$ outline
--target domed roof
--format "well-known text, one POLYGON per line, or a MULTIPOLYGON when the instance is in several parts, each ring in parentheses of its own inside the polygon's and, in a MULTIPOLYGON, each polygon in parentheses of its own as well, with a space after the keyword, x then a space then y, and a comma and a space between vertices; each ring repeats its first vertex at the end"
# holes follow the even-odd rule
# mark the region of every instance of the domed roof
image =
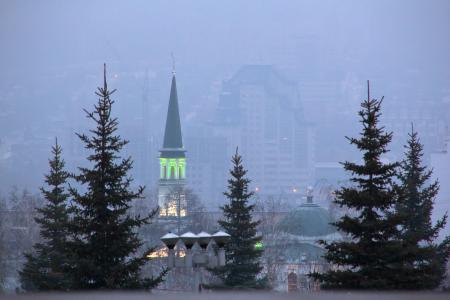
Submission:
POLYGON ((287 214, 277 225, 278 229, 287 233, 299 236, 311 236, 309 237, 329 235, 336 232, 336 228, 330 224, 333 221, 327 209, 313 203, 304 203, 297 209, 287 214))

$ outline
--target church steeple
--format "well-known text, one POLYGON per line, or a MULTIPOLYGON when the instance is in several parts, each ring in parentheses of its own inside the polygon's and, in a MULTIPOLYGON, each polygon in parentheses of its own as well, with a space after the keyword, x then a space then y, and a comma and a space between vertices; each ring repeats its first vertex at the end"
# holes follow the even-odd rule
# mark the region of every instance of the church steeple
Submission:
POLYGON ((176 79, 175 74, 173 74, 170 93, 169 104, 167 114, 165 130, 164 135, 163 150, 168 149, 173 150, 178 149, 182 149, 183 147, 180 118, 179 113, 178 98, 177 94, 176 79))
POLYGON ((158 198, 159 197, 160 217, 182 217, 186 215, 186 202, 184 190, 186 174, 186 157, 183 145, 178 100, 175 73, 173 73, 165 128, 163 146, 160 152, 160 174, 158 198))

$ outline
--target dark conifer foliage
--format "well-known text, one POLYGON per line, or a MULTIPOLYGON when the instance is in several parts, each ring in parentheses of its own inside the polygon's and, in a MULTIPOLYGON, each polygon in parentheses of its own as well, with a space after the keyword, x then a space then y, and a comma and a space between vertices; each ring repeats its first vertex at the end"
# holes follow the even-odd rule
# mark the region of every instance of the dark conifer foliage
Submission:
POLYGON ((129 215, 129 209, 133 200, 143 198, 143 187, 139 187, 137 191, 131 191, 132 178, 128 174, 132 166, 131 158, 120 158, 120 151, 128 142, 117 135, 118 120, 110 115, 114 101, 109 98, 115 90, 110 91, 107 86, 105 66, 103 87, 98 88, 96 94, 99 98, 93 112, 86 111, 88 118, 94 122, 95 128, 89 131, 92 135, 78 134, 86 149, 92 151, 88 157, 91 167, 79 168, 80 173, 73 178, 86 189, 84 193, 80 192, 74 188, 69 189, 74 201, 74 216, 71 229, 74 239, 71 245, 75 253, 75 263, 72 273, 74 280, 74 289, 146 289, 154 287, 162 280, 164 272, 155 278, 141 278, 141 269, 147 261, 145 254, 152 249, 145 252, 139 252, 143 244, 136 231, 139 227, 150 222, 151 218, 156 214, 156 210, 145 217, 129 215))
POLYGON ((45 206, 37 209, 39 216, 35 218, 36 222, 40 225, 40 234, 43 240, 42 243, 38 243, 33 246, 34 253, 25 254, 26 262, 23 268, 20 272, 20 278, 22 286, 25 290, 68 290, 70 286, 71 280, 67 274, 67 270, 70 264, 69 257, 70 257, 67 245, 69 213, 67 202, 68 194, 65 189, 66 181, 69 176, 64 169, 65 162, 61 157, 62 150, 56 141, 52 149, 53 158, 49 161, 50 169, 49 174, 45 176, 45 181, 50 189, 40 188, 46 200, 45 206))
POLYGON ((400 181, 399 190, 399 201, 396 207, 396 212, 402 220, 402 229, 400 233, 400 238, 403 242, 402 257, 400 264, 400 269, 395 271, 399 281, 399 289, 436 289, 445 277, 446 264, 450 253, 450 237, 445 238, 440 244, 434 243, 441 229, 445 227, 447 219, 447 214, 433 226, 431 218, 435 198, 439 189, 438 181, 429 182, 432 174, 432 170, 427 170, 422 161, 423 155, 423 147, 413 127, 406 145, 405 159, 401 163, 398 177, 400 181))
POLYGON ((223 218, 218 222, 225 232, 231 235, 231 241, 225 246, 226 254, 226 264, 225 266, 212 269, 212 272, 222 280, 223 285, 215 287, 219 289, 252 289, 265 287, 265 280, 257 279, 258 275, 262 269, 259 260, 262 254, 263 250, 254 247, 257 242, 261 241, 262 237, 257 235, 257 227, 260 221, 253 221, 252 214, 255 206, 248 203, 253 194, 248 188, 250 181, 246 176, 247 170, 245 170, 242 164, 242 159, 236 148, 236 152, 232 159, 233 167, 230 171, 231 178, 228 181, 228 191, 223 194, 229 199, 229 203, 221 207, 223 214, 223 218))
POLYGON ((350 162, 343 163, 345 169, 352 174, 351 180, 354 184, 349 187, 343 187, 336 192, 335 203, 346 208, 356 211, 356 216, 345 215, 336 222, 335 226, 343 233, 347 235, 348 239, 330 243, 324 243, 327 251, 324 258, 334 267, 323 274, 311 274, 322 283, 322 287, 326 289, 397 289, 397 284, 392 267, 399 259, 399 250, 401 246, 397 238, 397 227, 399 223, 397 216, 390 214, 397 200, 393 183, 398 163, 384 163, 381 156, 389 151, 387 147, 392 138, 392 133, 386 132, 379 122, 382 100, 371 99, 368 92, 368 98, 361 103, 362 109, 358 114, 361 118, 362 130, 360 138, 348 138, 351 144, 356 146, 362 153, 363 160, 361 164, 350 162))

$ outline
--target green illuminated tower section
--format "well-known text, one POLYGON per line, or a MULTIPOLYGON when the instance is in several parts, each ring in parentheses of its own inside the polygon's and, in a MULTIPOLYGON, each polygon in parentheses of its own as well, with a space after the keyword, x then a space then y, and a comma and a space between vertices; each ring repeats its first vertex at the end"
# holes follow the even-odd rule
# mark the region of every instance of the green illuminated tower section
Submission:
POLYGON ((160 209, 160 217, 182 217, 186 215, 185 179, 186 177, 186 157, 182 139, 181 126, 179 112, 175 73, 172 78, 171 88, 164 137, 163 147, 160 151, 160 174, 158 194, 158 202, 160 209))

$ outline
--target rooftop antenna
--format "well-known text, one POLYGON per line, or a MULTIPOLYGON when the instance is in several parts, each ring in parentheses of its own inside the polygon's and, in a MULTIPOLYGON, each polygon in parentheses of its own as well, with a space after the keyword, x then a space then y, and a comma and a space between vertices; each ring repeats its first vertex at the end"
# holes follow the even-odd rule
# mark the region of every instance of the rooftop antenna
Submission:
POLYGON ((172 64, 172 74, 174 75, 176 74, 175 67, 175 58, 173 52, 171 52, 172 64))
POLYGON ((370 101, 370 83, 368 79, 367 81, 367 89, 368 101, 370 101))

